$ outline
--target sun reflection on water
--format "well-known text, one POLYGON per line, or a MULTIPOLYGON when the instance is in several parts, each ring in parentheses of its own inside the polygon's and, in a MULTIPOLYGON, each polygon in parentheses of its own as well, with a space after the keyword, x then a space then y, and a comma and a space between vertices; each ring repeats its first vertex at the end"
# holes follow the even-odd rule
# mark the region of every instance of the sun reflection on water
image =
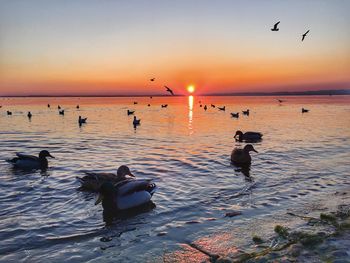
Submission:
POLYGON ((189 123, 188 125, 190 132, 191 135, 193 132, 192 126, 193 116, 193 110, 194 100, 194 96, 192 95, 191 94, 188 98, 189 116, 188 114, 189 118, 189 123))

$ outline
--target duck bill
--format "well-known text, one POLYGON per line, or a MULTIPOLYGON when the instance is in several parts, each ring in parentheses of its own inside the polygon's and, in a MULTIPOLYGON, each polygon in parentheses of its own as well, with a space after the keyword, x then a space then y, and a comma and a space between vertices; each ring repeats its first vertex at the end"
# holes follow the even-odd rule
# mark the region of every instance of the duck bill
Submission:
POLYGON ((97 205, 103 201, 104 196, 103 196, 100 192, 96 201, 95 200, 95 205, 97 205))
POLYGON ((52 158, 56 158, 50 154, 48 156, 52 158))
POLYGON ((253 151, 257 153, 258 153, 258 151, 254 149, 251 151, 253 151))
POLYGON ((132 177, 137 177, 131 173, 127 174, 132 177))

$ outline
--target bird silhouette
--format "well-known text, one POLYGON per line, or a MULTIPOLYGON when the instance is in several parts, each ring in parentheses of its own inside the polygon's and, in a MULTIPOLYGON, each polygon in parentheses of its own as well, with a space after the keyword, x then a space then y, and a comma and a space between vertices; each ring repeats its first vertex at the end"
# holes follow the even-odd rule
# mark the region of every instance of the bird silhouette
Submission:
POLYGON ((278 99, 276 100, 280 103, 284 102, 284 100, 278 99))
POLYGON ((225 106, 221 107, 219 107, 217 108, 221 111, 225 111, 225 106))
POLYGON ((162 104, 161 107, 163 108, 165 108, 169 105, 167 104, 162 104))
POLYGON ((164 86, 165 87, 167 92, 171 93, 171 95, 174 95, 173 91, 171 90, 173 89, 168 88, 170 87, 164 86))
POLYGON ((151 78, 150 81, 154 81, 155 79, 156 78, 151 78))
POLYGON ((78 105, 77 104, 76 109, 79 109, 81 107, 78 105))
POLYGON ((79 115, 78 122, 79 126, 81 126, 81 125, 86 123, 87 119, 88 118, 83 118, 80 116, 79 115))
POLYGON ((59 115, 64 115, 64 110, 60 110, 59 113, 59 115))
POLYGON ((127 110, 127 115, 131 115, 134 114, 135 111, 127 110))
POLYGON ((276 25, 275 23, 273 28, 271 28, 271 31, 279 31, 278 25, 280 22, 281 21, 277 22, 276 25))
POLYGON ((27 115, 28 118, 31 119, 32 115, 30 111, 29 111, 27 115))
POLYGON ((210 105, 212 106, 210 107, 215 108, 215 105, 213 104, 210 105))
POLYGON ((311 30, 307 30, 302 36, 302 42, 304 40, 306 36, 309 32, 311 30))
POLYGON ((302 113, 306 113, 310 111, 309 110, 304 108, 302 108, 302 113))

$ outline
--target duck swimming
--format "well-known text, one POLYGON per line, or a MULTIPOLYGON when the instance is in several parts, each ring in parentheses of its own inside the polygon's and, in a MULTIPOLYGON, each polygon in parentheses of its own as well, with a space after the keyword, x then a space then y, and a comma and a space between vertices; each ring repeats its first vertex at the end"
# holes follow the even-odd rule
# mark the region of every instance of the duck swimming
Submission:
POLYGON ((239 112, 237 113, 231 113, 231 116, 234 118, 239 118, 239 112))
POLYGON ((231 162, 236 165, 239 166, 249 166, 251 163, 251 157, 249 153, 251 151, 258 153, 251 144, 247 144, 243 149, 239 148, 234 148, 231 154, 231 162))
POLYGON ((133 123, 134 127, 135 126, 141 125, 140 124, 141 119, 137 119, 136 116, 134 116, 133 123))
POLYGON ((86 123, 87 119, 88 118, 83 118, 80 116, 79 115, 78 122, 79 126, 81 126, 81 125, 86 123))
POLYGON ((156 185, 149 180, 140 179, 130 180, 131 181, 126 180, 114 185, 110 182, 106 182, 102 184, 99 190, 99 195, 95 203, 97 205, 102 202, 103 212, 103 217, 105 222, 109 223, 121 212, 133 209, 141 208, 145 205, 151 203, 151 199, 153 195, 156 190, 156 185))
POLYGON ((50 154, 47 150, 41 150, 38 157, 30 155, 20 154, 22 153, 16 153, 17 157, 14 158, 6 161, 12 164, 15 168, 24 169, 44 169, 48 168, 48 162, 46 158, 46 157, 55 158, 55 157, 50 154))
POLYGON ((238 141, 242 142, 243 141, 248 141, 253 142, 260 141, 262 138, 263 134, 259 132, 250 132, 250 131, 243 133, 242 131, 238 130, 237 130, 234 136, 237 142, 238 141))
POLYGON ((118 168, 117 173, 118 174, 110 173, 101 173, 89 172, 85 172, 86 175, 83 177, 76 177, 81 184, 80 190, 85 190, 97 192, 100 188, 102 184, 106 182, 110 182, 114 184, 128 179, 126 178, 127 174, 128 176, 135 177, 131 172, 129 168, 125 165, 123 165, 118 168))
POLYGON ((134 114, 135 111, 127 110, 127 115, 131 115, 134 114))

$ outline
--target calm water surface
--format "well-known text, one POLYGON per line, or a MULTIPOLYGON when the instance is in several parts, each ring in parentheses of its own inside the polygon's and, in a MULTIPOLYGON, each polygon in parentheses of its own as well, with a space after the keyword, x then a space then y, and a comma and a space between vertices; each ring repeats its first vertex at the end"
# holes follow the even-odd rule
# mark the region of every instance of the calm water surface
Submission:
MULTIPOLYGON (((273 214, 298 204, 311 202, 349 184, 350 120, 350 96, 308 96, 304 97, 286 97, 282 106, 278 104, 275 97, 242 97, 102 98, 0 98, 0 123, 0 260, 6 262, 12 261, 60 262, 65 261, 152 262, 188 243, 229 227, 240 232, 242 222, 273 214), (77 191, 79 184, 74 178, 86 170, 115 172, 121 164, 127 164, 137 177, 153 179, 159 188, 153 199, 157 208, 126 220, 117 221, 113 226, 106 228, 102 219, 102 206, 94 206, 95 194, 77 191), (230 164, 230 154, 233 148, 245 144, 233 142, 233 134, 238 129, 259 131, 264 134, 264 140, 254 146, 260 153, 252 153, 253 161, 249 178, 230 164), (57 159, 49 159, 50 167, 46 172, 35 171, 27 172, 13 170, 4 160, 13 156, 17 152, 36 154, 42 149, 48 149, 57 159), (127 116, 126 109, 134 109, 142 124, 135 131, 132 125, 132 116, 127 116), (250 116, 232 120, 230 113, 248 109, 252 110, 250 116), (225 218, 225 212, 239 209, 244 214, 234 218, 225 218), (79 115, 88 118, 88 123, 80 128, 77 121, 79 115), (211 103, 220 106, 226 105, 226 113, 210 107, 211 103), (57 104, 67 111, 64 117, 58 115, 57 104), (206 112, 199 105, 199 101, 210 106, 206 112), (309 113, 301 114, 301 107, 310 109, 309 113), (161 109, 161 103, 169 103, 168 109, 161 109), (31 122, 26 115, 29 110, 33 115, 31 122), (12 110, 13 116, 7 116, 5 110, 12 110), (74 108, 78 103, 81 109, 74 108)), ((251 238, 241 235, 240 239, 251 238)))

